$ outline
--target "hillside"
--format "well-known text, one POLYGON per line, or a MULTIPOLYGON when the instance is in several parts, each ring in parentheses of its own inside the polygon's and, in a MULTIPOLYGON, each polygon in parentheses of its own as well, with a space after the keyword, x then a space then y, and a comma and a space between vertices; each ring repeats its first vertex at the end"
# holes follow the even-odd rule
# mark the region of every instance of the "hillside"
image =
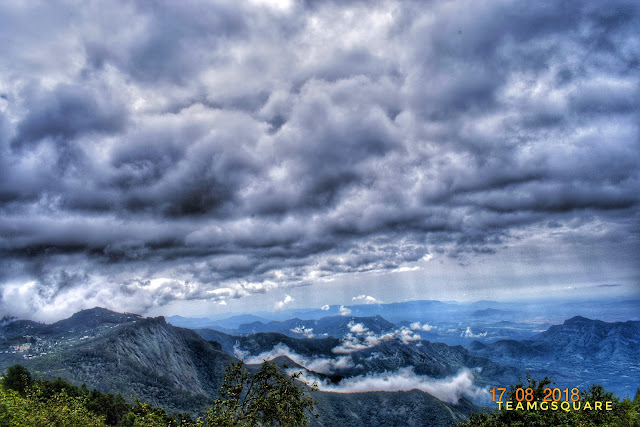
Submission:
POLYGON ((205 339, 221 343, 222 349, 228 353, 254 363, 259 363, 264 358, 271 359, 281 356, 285 356, 322 378, 335 382, 345 378, 352 378, 366 375, 392 373, 409 367, 416 375, 434 378, 442 378, 454 376, 464 369, 475 370, 474 379, 478 385, 502 384, 513 383, 524 371, 513 367, 495 363, 487 358, 474 355, 461 346, 453 346, 421 340, 403 342, 400 337, 379 337, 374 335, 354 336, 348 333, 347 338, 295 338, 277 333, 259 333, 246 336, 233 336, 209 329, 200 329, 195 331, 205 339))
POLYGON ((318 401, 317 410, 323 416, 312 421, 310 426, 336 427, 404 426, 411 427, 423 426, 438 427, 448 427, 455 423, 466 420, 471 413, 479 410, 478 406, 472 405, 468 400, 462 399, 458 405, 448 405, 428 394, 417 390, 408 391, 353 393, 335 393, 317 392, 312 395, 318 401))
POLYGON ((502 340, 489 344, 474 342, 467 347, 472 354, 488 358, 499 363, 524 366, 537 375, 552 375, 558 383, 573 387, 585 387, 595 383, 601 384, 621 396, 632 396, 638 385, 637 379, 640 372, 640 321, 616 322, 605 322, 577 316, 565 321, 560 325, 555 325, 527 340, 502 340))
MULTIPOLYGON (((77 313, 70 318, 44 327, 28 338, 34 343, 27 349, 13 353, 0 353, 0 368, 4 369, 18 362, 32 371, 40 371, 45 378, 61 377, 77 385, 84 383, 105 392, 121 393, 126 397, 136 397, 155 405, 163 406, 170 411, 183 411, 198 412, 204 410, 212 401, 222 381, 225 367, 237 359, 221 351, 219 347, 202 339, 193 331, 168 325, 163 318, 145 318, 135 315, 123 315, 103 309, 92 309, 77 313)), ((6 340, 1 340, 0 345, 7 346, 6 340)))
MULTIPOLYGON (((167 324, 164 318, 144 318, 138 315, 117 313, 101 308, 80 311, 69 318, 50 325, 24 321, 13 321, 0 325, 0 348, 9 349, 0 354, 0 369, 19 363, 46 378, 60 377, 76 385, 84 384, 105 392, 120 393, 129 399, 136 398, 172 412, 202 413, 215 399, 227 366, 237 360, 232 354, 238 349, 259 353, 281 345, 309 359, 336 356, 330 350, 341 343, 337 338, 298 339, 275 333, 264 333, 238 337, 211 330, 192 331, 167 324)), ((313 425, 392 425, 399 422, 404 425, 423 425, 426 419, 430 425, 447 425, 466 418, 468 412, 478 408, 465 399, 456 404, 446 403, 423 391, 413 390, 405 392, 338 393, 319 391, 314 393, 321 416, 313 425)), ((389 342, 380 348, 380 355, 373 357, 371 352, 356 355, 356 359, 368 363, 349 372, 355 376, 367 369, 379 371, 410 363, 417 354, 409 353, 400 360, 399 342, 389 342), (387 365, 381 362, 388 355, 390 359, 387 365)), ((281 367, 302 369, 305 365, 283 355, 276 359, 281 367)), ((444 375, 455 370, 459 357, 442 363, 442 367, 432 372, 444 375)), ((463 354, 467 351, 458 347, 453 353, 441 350, 440 357, 450 357, 456 352, 463 354)), ((319 373, 319 379, 328 379, 330 375, 319 373)))

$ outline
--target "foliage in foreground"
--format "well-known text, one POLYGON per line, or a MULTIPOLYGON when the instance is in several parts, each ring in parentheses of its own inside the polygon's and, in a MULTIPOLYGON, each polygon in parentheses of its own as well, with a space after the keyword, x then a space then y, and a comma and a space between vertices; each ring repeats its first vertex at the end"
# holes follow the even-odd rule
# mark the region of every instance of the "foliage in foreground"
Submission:
POLYGON ((220 393, 220 397, 206 415, 207 422, 212 426, 255 426, 259 425, 304 426, 309 423, 309 415, 313 410, 315 402, 296 381, 302 375, 298 373, 289 376, 279 371, 275 362, 265 361, 258 372, 251 374, 245 369, 242 362, 233 365, 228 368, 220 393))
POLYGON ((224 426, 257 426, 261 425, 304 426, 308 424, 314 402, 297 380, 300 373, 289 376, 279 371, 275 363, 265 361, 258 372, 250 375, 241 362, 229 367, 220 391, 220 397, 207 412, 206 421, 201 419, 194 420, 187 414, 168 415, 162 408, 156 408, 138 401, 129 404, 120 394, 114 395, 72 385, 59 378, 55 381, 33 380, 28 370, 17 364, 8 369, 0 388, 0 426, 39 426, 78 427, 83 426, 157 427, 224 426))
MULTIPOLYGON (((612 402, 612 411, 600 410, 543 410, 539 408, 535 410, 504 410, 499 410, 489 413, 473 414, 468 422, 458 424, 459 427, 500 427, 504 426, 541 427, 571 427, 575 426, 588 427, 640 427, 640 389, 633 400, 627 399, 621 400, 599 385, 594 385, 587 390, 580 393, 580 401, 583 405, 589 401, 594 408, 594 402, 612 402)), ((548 377, 538 381, 527 375, 527 385, 523 384, 521 379, 518 384, 511 386, 504 400, 516 403, 516 390, 529 388, 533 390, 533 400, 541 402, 545 394, 543 389, 553 383, 548 377)))
POLYGON ((33 380, 28 370, 17 364, 8 369, 0 388, 0 426, 48 426, 71 427, 89 426, 152 427, 195 426, 203 424, 192 420, 189 415, 181 414, 170 416, 161 408, 156 408, 138 401, 129 404, 121 394, 102 393, 95 389, 90 392, 85 386, 77 387, 59 378, 54 381, 44 380, 33 380))

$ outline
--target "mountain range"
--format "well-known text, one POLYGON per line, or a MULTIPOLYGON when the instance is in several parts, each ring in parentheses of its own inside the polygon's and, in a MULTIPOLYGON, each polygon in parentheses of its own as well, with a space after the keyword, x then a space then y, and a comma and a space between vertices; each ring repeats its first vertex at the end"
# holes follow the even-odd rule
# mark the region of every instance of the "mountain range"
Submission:
MULTIPOLYGON (((85 384, 105 392, 120 393, 130 399, 137 398, 143 401, 166 408, 169 412, 188 412, 200 415, 214 401, 223 378, 226 366, 239 360, 233 354, 233 347, 238 339, 257 351, 282 342, 308 355, 325 346, 325 355, 336 339, 297 339, 274 333, 258 334, 242 337, 225 336, 218 332, 216 341, 206 339, 190 329, 176 327, 167 323, 163 317, 147 318, 138 315, 113 312, 100 307, 76 313, 69 318, 49 325, 35 322, 18 320, 3 322, 0 327, 0 368, 4 370, 17 362, 46 378, 60 377, 74 384, 85 384)), ((453 402, 444 402, 422 390, 390 392, 356 393, 315 392, 314 397, 318 402, 316 409, 322 416, 311 425, 343 425, 360 426, 371 425, 374 419, 387 420, 408 425, 423 425, 426 419, 432 425, 447 425, 464 419, 479 408, 463 397, 453 402)), ((280 362, 291 367, 297 366, 293 360, 281 358, 280 362)))
MULTIPOLYGON (((488 404, 488 388, 512 385, 527 371, 536 377, 551 376, 559 386, 584 388, 596 382, 622 396, 630 396, 637 387, 640 362, 640 321, 606 322, 577 316, 522 339, 475 340, 465 337, 466 347, 422 339, 422 333, 432 333, 431 325, 401 321, 393 323, 380 316, 328 316, 317 319, 294 318, 279 321, 247 316, 219 320, 225 326, 188 329, 167 323, 164 317, 147 318, 133 313, 117 313, 101 307, 77 312, 67 319, 48 324, 5 317, 0 322, 0 370, 19 363, 47 378, 59 377, 78 385, 84 383, 105 392, 120 393, 130 399, 137 398, 172 412, 202 413, 215 399, 227 366, 242 359, 250 369, 267 359, 275 360, 282 369, 303 372, 303 379, 318 383, 319 391, 313 393, 320 416, 312 425, 447 425, 465 419, 472 412, 480 409, 474 404, 488 404), (224 332, 239 330, 243 333, 233 334, 224 332)), ((472 317, 490 317, 493 328, 511 331, 528 324, 494 318, 510 315, 505 306, 497 312, 480 305, 468 313, 472 317)), ((182 318, 185 322, 208 325, 205 319, 182 318)), ((456 334, 469 323, 461 317, 456 334)), ((485 337, 479 330, 470 334, 485 337)))
POLYGON ((472 342, 468 347, 471 353, 503 364, 525 366, 527 370, 538 375, 551 375, 559 386, 585 388, 596 382, 620 396, 633 396, 640 382, 640 321, 614 322, 610 323, 576 316, 525 340, 501 340, 488 344, 477 341, 472 342))
POLYGON ((382 304, 364 304, 349 306, 325 306, 321 309, 297 309, 251 314, 237 314, 226 318, 220 313, 215 319, 172 316, 167 318, 168 322, 178 326, 196 329, 211 328, 233 335, 243 335, 259 332, 278 332, 294 337, 320 337, 325 336, 342 337, 346 331, 346 321, 340 326, 340 318, 371 318, 378 316, 398 327, 410 328, 424 340, 441 342, 451 345, 467 345, 476 340, 487 344, 501 340, 526 340, 552 326, 577 315, 599 319, 609 322, 632 320, 640 320, 640 300, 613 300, 558 301, 531 301, 511 302, 479 301, 471 303, 448 302, 428 300, 424 301, 410 301, 382 304))

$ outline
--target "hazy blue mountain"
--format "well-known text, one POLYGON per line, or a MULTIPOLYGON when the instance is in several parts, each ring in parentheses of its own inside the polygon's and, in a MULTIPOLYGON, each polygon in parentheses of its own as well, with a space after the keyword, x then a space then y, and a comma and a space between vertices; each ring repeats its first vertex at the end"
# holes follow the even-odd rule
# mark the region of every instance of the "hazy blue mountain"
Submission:
POLYGON ((210 328, 225 332, 234 333, 238 333, 237 328, 242 325, 253 322, 258 322, 265 323, 270 321, 268 319, 250 314, 240 314, 225 318, 214 320, 207 318, 193 318, 178 316, 171 316, 167 318, 167 322, 175 326, 184 327, 194 329, 210 328))
POLYGON ((381 340, 377 345, 346 353, 335 352, 337 348, 343 344, 343 340, 332 337, 308 339, 291 337, 280 333, 258 333, 245 336, 233 336, 209 329, 195 330, 203 339, 220 342, 223 350, 235 356, 258 356, 269 353, 278 348, 281 352, 310 360, 335 360, 339 357, 349 357, 350 365, 336 370, 326 377, 334 381, 341 378, 397 371, 403 368, 412 367, 415 374, 438 378, 442 378, 454 375, 466 368, 471 369, 480 368, 480 372, 474 376, 480 385, 513 383, 524 371, 516 368, 499 365, 486 358, 474 356, 466 349, 461 346, 451 346, 441 343, 434 343, 427 341, 414 341, 405 343, 399 338, 381 340), (286 352, 281 351, 286 347, 286 352))
POLYGON ((503 318, 508 317, 510 318, 514 316, 514 313, 511 311, 502 310, 493 308, 487 308, 474 311, 469 315, 473 318, 484 318, 482 319, 491 318, 503 318))
POLYGON ((224 319, 216 320, 215 323, 220 326, 229 329, 236 329, 243 324, 255 322, 268 322, 269 320, 263 317, 258 316, 251 314, 243 314, 241 315, 235 315, 224 319))
POLYGON ((231 335, 241 335, 260 332, 279 332, 293 337, 308 336, 342 336, 345 330, 344 324, 341 329, 325 329, 313 321, 329 317, 340 318, 380 316, 396 326, 410 328, 424 340, 467 346, 474 340, 487 343, 503 340, 527 340, 553 325, 578 315, 586 317, 590 313, 597 313, 597 316, 607 321, 640 320, 640 300, 604 300, 558 301, 530 301, 510 302, 480 301, 469 303, 438 301, 413 301, 385 304, 370 304, 347 306, 351 311, 350 316, 340 316, 340 306, 336 305, 315 309, 293 309, 273 313, 261 312, 259 318, 233 316, 228 319, 222 319, 203 326, 203 322, 198 319, 192 325, 186 322, 174 324, 197 329, 207 328, 219 330, 231 335), (417 328, 411 326, 420 323, 417 328))
POLYGON ((517 341, 503 340, 490 344, 481 346, 475 343, 473 347, 484 354, 495 358, 499 357, 526 358, 548 358, 563 359, 568 357, 590 360, 617 360, 625 362, 640 362, 640 321, 633 321, 609 323, 577 316, 567 320, 561 325, 555 325, 527 340, 517 341))
POLYGON ((631 396, 637 387, 640 376, 640 321, 614 322, 610 323, 576 316, 559 325, 555 325, 527 340, 502 340, 488 344, 475 341, 466 347, 475 355, 486 357, 499 363, 522 366, 539 375, 551 375, 563 386, 584 388, 594 383, 600 384, 622 396, 631 396))
POLYGON ((240 325, 235 332, 242 334, 246 334, 262 332, 277 332, 294 337, 320 337, 324 336, 341 337, 349 333, 353 324, 361 324, 370 331, 374 333, 379 334, 392 331, 396 329, 395 325, 378 315, 369 317, 339 316, 324 317, 319 319, 307 320, 296 318, 283 321, 272 321, 267 323, 259 322, 254 322, 240 325))
MULTIPOLYGON (((412 322, 419 321, 447 322, 462 319, 473 319, 473 313, 481 314, 483 310, 489 309, 488 314, 496 314, 495 310, 500 310, 504 320, 529 323, 557 323, 577 315, 588 317, 596 317, 609 321, 640 320, 640 300, 621 300, 613 299, 557 301, 549 301, 545 299, 508 302, 489 301, 485 300, 467 303, 430 300, 410 301, 391 303, 352 305, 346 306, 352 316, 366 317, 378 315, 395 324, 404 321, 412 322)), ((271 320, 283 320, 298 318, 307 320, 340 315, 340 305, 332 305, 325 309, 291 309, 278 312, 266 312, 254 313, 261 317, 271 320)))
POLYGON ((640 366, 640 321, 633 321, 609 323, 598 320, 592 320, 579 316, 567 320, 561 325, 552 326, 546 331, 531 338, 534 342, 545 347, 560 357, 573 355, 580 356, 590 360, 600 360, 628 362, 635 362, 640 366))
POLYGON ((171 324, 175 326, 188 328, 192 329, 199 328, 203 328, 217 326, 216 322, 208 318, 199 318, 185 317, 177 315, 166 317, 166 321, 171 324))
MULTIPOLYGON (((454 303, 446 303, 439 301, 429 300, 423 301, 411 301, 395 303, 381 304, 365 304, 348 306, 347 308, 351 310, 351 315, 362 317, 379 315, 391 322, 406 320, 410 321, 421 320, 443 320, 448 314, 459 313, 464 307, 454 303)), ((336 315, 339 307, 335 307, 336 315)), ((334 306, 330 308, 334 311, 334 306)), ((328 312, 324 312, 325 317, 328 312)), ((320 314, 316 311, 315 313, 320 314)))

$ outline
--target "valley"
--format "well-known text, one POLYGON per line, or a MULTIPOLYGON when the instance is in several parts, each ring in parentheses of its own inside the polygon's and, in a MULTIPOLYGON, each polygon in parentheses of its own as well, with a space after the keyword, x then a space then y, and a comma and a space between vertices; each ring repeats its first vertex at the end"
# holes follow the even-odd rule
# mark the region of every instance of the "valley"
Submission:
POLYGON ((350 307, 351 315, 330 315, 315 318, 316 313, 297 312, 295 317, 280 320, 261 316, 235 316, 225 319, 190 319, 186 317, 150 318, 130 313, 118 313, 102 308, 83 310, 66 319, 50 324, 5 317, 0 324, 0 370, 19 363, 44 378, 60 377, 76 385, 84 384, 108 393, 120 393, 129 400, 137 398, 172 412, 203 413, 214 401, 228 365, 242 359, 251 370, 265 360, 273 360, 286 372, 302 372, 302 379, 319 387, 313 394, 320 417, 311 425, 375 425, 374 420, 388 420, 378 425, 393 425, 391 420, 408 425, 447 425, 464 420, 473 412, 491 404, 489 389, 513 384, 528 372, 536 378, 550 376, 558 386, 584 389, 595 382, 622 397, 631 397, 637 388, 640 347, 640 321, 608 322, 575 316, 553 325, 513 307, 471 307, 435 302, 413 302, 404 307, 350 307), (426 305, 433 309, 416 315, 426 305), (387 313, 392 321, 378 313, 387 313))

